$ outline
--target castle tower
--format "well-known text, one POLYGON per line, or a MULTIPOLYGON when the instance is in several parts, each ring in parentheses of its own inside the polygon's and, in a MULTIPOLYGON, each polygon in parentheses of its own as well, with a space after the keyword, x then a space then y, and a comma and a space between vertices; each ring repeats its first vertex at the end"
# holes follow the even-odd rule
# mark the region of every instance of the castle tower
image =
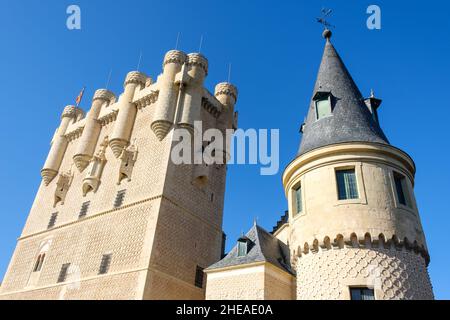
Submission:
POLYGON ((415 164, 409 155, 390 144, 379 125, 377 111, 381 101, 373 96, 364 99, 331 42, 331 31, 325 30, 326 43, 306 122, 302 127, 303 136, 298 155, 287 167, 283 175, 283 184, 289 205, 289 216, 288 227, 274 235, 288 240, 291 252, 291 261, 297 273, 297 299, 434 299, 427 268, 430 260, 414 194, 415 164))
POLYGON ((201 121, 203 130, 218 129, 225 135, 225 131, 234 127, 234 107, 237 97, 237 90, 232 84, 224 83, 217 85, 215 94, 210 93, 203 85, 208 66, 207 58, 199 54, 187 54, 176 50, 166 53, 163 64, 163 73, 154 82, 142 72, 130 72, 125 78, 124 91, 117 100, 112 92, 102 89, 95 92, 90 110, 85 119, 80 109, 70 106, 65 109, 42 172, 42 181, 0 289, 0 299, 203 299, 205 295, 204 268, 218 261, 223 253, 222 218, 227 164, 175 164, 170 155, 179 142, 174 131, 180 128, 192 133, 195 121, 201 121))

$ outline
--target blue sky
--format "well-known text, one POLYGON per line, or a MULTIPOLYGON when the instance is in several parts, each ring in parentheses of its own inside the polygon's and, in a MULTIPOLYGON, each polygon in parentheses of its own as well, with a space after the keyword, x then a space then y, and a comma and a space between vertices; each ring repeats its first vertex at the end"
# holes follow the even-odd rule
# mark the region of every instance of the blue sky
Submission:
POLYGON ((260 0, 220 1, 99 1, 44 1, 0 0, 0 89, 3 114, 0 130, 0 138, 3 148, 0 164, 2 208, 0 212, 0 279, 4 274, 40 182, 40 170, 48 152, 50 139, 58 123, 62 107, 73 102, 82 86, 87 85, 85 100, 82 105, 86 110, 95 89, 106 86, 109 70, 113 69, 110 88, 119 94, 126 73, 136 68, 140 50, 143 54, 141 69, 154 78, 160 73, 163 54, 175 46, 177 34, 182 32, 178 48, 186 52, 196 52, 203 34, 202 52, 209 58, 210 69, 206 85, 212 91, 216 83, 226 80, 230 61, 233 65, 231 79, 239 88, 239 124, 241 128, 280 128, 280 173, 275 176, 260 176, 258 166, 230 166, 226 194, 224 228, 228 236, 228 249, 241 232, 249 229, 255 216, 261 225, 270 230, 287 206, 281 183, 282 170, 294 158, 300 140, 299 127, 306 114, 324 44, 320 26, 314 21, 323 6, 335 9, 331 21, 335 26, 333 42, 363 93, 368 95, 372 87, 384 102, 380 110, 381 124, 391 143, 409 153, 418 167, 415 190, 431 256, 430 272, 437 298, 450 299, 449 254, 446 234, 450 228, 449 191, 450 172, 448 168, 450 107, 447 99, 450 77, 449 41, 450 21, 446 15, 450 8, 448 1, 413 2, 409 1, 264 1, 260 0), (82 13, 82 30, 70 32, 66 27, 66 7, 71 4, 80 5, 82 13), (366 8, 372 4, 380 5, 382 12, 382 29, 370 31, 366 27, 366 8))

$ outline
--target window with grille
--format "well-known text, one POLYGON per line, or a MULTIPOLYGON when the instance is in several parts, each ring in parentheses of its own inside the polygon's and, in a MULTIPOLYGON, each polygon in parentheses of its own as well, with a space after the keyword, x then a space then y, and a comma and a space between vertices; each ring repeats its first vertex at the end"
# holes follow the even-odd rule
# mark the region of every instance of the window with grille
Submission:
POLYGON ((81 207, 79 214, 79 219, 80 219, 86 216, 89 209, 90 203, 90 201, 86 202, 84 202, 81 207))
POLYGON ((375 300, 375 296, 374 291, 373 289, 358 287, 353 287, 355 288, 350 288, 351 298, 351 300, 375 300))
POLYGON ((302 189, 301 184, 294 189, 295 208, 296 214, 299 214, 303 212, 303 206, 302 193, 302 189))
POLYGON ((204 270, 205 269, 198 266, 197 266, 196 270, 195 281, 195 285, 196 287, 203 288, 204 270))
POLYGON ((395 172, 394 175, 394 179, 397 196, 399 203, 405 206, 409 206, 407 194, 406 179, 403 175, 400 174, 395 172))
POLYGON ((53 213, 50 218, 47 228, 48 229, 53 228, 55 226, 58 214, 58 212, 54 213, 53 213))
POLYGON ((112 256, 112 254, 106 254, 102 256, 102 258, 98 274, 107 274, 109 270, 111 262, 112 256))
POLYGON ((62 265, 58 278, 58 283, 61 283, 66 281, 67 275, 70 265, 70 263, 67 263, 62 265))
POLYGON ((124 199, 126 191, 127 190, 120 190, 122 191, 118 191, 118 192, 115 199, 114 204, 114 208, 118 208, 122 206, 124 199))
POLYGON ((336 175, 338 191, 338 196, 339 200, 359 199, 355 169, 354 169, 337 170, 336 175))

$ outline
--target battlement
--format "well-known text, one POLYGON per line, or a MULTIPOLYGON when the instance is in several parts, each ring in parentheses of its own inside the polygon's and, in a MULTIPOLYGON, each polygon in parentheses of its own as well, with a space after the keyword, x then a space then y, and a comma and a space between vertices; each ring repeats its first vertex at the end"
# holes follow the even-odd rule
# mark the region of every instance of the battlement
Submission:
POLYGON ((185 63, 187 57, 185 53, 181 51, 177 50, 171 50, 167 52, 164 58, 163 65, 163 69, 167 64, 172 63, 173 63, 181 65, 185 63))
POLYGON ((94 93, 93 100, 93 101, 98 100, 96 99, 101 100, 110 103, 110 102, 115 101, 115 97, 114 93, 106 89, 99 89, 94 93))
POLYGON ((117 97, 114 93, 106 89, 97 89, 93 95, 91 107, 85 119, 84 113, 81 109, 71 105, 66 107, 62 114, 62 119, 66 118, 72 120, 62 123, 58 130, 57 141, 49 154, 50 161, 42 171, 45 178, 45 183, 49 184, 57 174, 64 158, 68 143, 77 143, 77 151, 72 157, 77 168, 81 173, 86 168, 94 155, 103 128, 113 122, 112 131, 108 133, 110 147, 117 158, 130 143, 138 111, 150 106, 153 107, 151 128, 161 142, 172 128, 179 127, 192 128, 195 121, 203 121, 202 108, 217 119, 224 113, 226 114, 225 122, 229 128, 233 126, 234 105, 237 99, 238 92, 235 86, 227 82, 216 84, 214 96, 203 85, 204 79, 207 75, 209 66, 207 58, 199 53, 191 53, 187 54, 179 50, 170 50, 165 55, 163 61, 163 73, 157 77, 156 83, 142 71, 132 71, 127 74, 124 81, 124 92, 117 97))
POLYGON ((145 74, 138 71, 132 71, 127 74, 124 84, 124 88, 125 87, 129 84, 135 84, 143 86, 145 86, 146 82, 148 77, 145 74))
POLYGON ((67 117, 79 120, 80 118, 84 117, 84 111, 81 109, 77 107, 72 105, 69 105, 65 107, 62 113, 61 118, 67 117))

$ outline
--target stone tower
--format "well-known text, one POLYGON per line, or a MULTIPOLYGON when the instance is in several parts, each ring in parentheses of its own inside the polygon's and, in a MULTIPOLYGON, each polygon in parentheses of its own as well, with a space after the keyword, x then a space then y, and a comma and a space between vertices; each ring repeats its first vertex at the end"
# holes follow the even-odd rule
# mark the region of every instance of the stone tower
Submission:
POLYGON ((104 88, 95 92, 90 110, 85 118, 81 109, 71 106, 65 108, 61 118, 61 123, 53 137, 49 154, 41 173, 42 181, 0 290, 0 299, 203 299, 205 294, 203 269, 220 259, 223 252, 222 218, 226 172, 226 165, 187 164, 175 165, 169 155, 177 142, 173 129, 185 128, 194 133, 194 121, 201 121, 204 130, 214 128, 224 131, 235 127, 234 107, 237 97, 237 89, 229 83, 218 84, 213 95, 203 85, 208 72, 208 60, 199 53, 186 54, 173 49, 165 55, 162 74, 154 81, 141 72, 129 72, 124 83, 124 92, 118 97, 104 88))
POLYGON ((302 127, 303 137, 297 157, 288 165, 283 175, 283 184, 289 205, 289 226, 275 235, 288 241, 291 252, 291 261, 297 274, 297 299, 433 299, 432 288, 427 270, 430 259, 414 195, 415 164, 409 155, 389 143, 380 126, 377 110, 381 103, 372 93, 371 97, 364 99, 330 40, 332 32, 325 30, 324 35, 326 43, 306 121, 302 127))

